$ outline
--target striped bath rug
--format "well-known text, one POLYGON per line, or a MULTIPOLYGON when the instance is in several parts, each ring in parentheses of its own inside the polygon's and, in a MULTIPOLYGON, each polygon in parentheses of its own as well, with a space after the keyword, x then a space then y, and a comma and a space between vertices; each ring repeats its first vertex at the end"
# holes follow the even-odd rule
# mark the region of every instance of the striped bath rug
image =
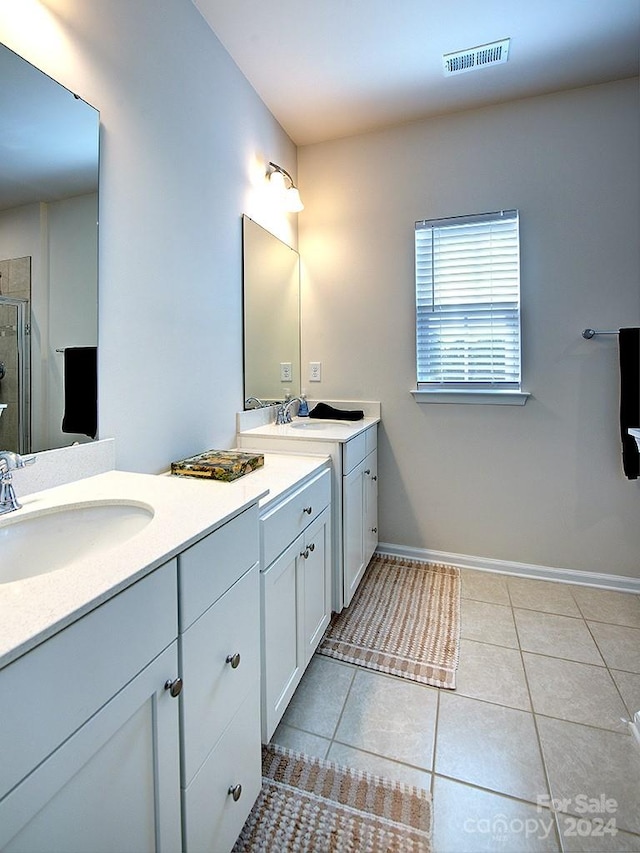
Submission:
POLYGON ((375 554, 368 566, 350 606, 334 617, 318 649, 319 653, 365 667, 442 688, 454 689, 459 653, 460 619, 460 570, 452 566, 375 554))
POLYGON ((263 746, 262 789, 231 853, 348 853, 429 853, 431 833, 431 794, 425 790, 375 776, 364 771, 343 767, 331 762, 297 753, 277 745, 263 746))

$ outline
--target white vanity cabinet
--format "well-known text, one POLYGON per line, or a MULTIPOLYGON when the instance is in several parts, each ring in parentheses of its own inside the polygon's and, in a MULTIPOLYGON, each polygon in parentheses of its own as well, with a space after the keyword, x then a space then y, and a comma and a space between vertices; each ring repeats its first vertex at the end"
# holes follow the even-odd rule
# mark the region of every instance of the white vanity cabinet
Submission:
POLYGON ((370 428, 347 442, 343 447, 343 471, 342 475, 343 517, 344 606, 348 606, 352 599, 378 543, 377 496, 377 445, 375 428, 370 428))
POLYGON ((265 743, 269 741, 329 623, 331 614, 332 552, 331 527, 331 471, 326 467, 300 484, 293 492, 265 506, 260 515, 262 564, 261 585, 262 677, 262 738, 265 743))
POLYGON ((180 699, 181 724, 183 843, 184 853, 224 853, 232 847, 261 788, 260 702, 260 600, 258 528, 258 509, 254 505, 178 556, 180 595, 180 671, 185 684, 180 699))
MULTIPOLYGON (((349 604, 378 541, 377 498, 378 477, 377 470, 377 425, 379 417, 368 417, 364 422, 329 423, 297 420, 291 425, 264 424, 238 433, 237 442, 240 448, 268 451, 273 450, 295 453, 326 454, 332 458, 332 560, 333 564, 332 609, 338 613, 349 604)), ((345 408, 357 408, 357 403, 343 404, 345 408)))
POLYGON ((180 850, 179 746, 179 703, 164 686, 178 678, 176 560, 172 560, 0 671, 0 848, 7 853, 113 851, 180 850))

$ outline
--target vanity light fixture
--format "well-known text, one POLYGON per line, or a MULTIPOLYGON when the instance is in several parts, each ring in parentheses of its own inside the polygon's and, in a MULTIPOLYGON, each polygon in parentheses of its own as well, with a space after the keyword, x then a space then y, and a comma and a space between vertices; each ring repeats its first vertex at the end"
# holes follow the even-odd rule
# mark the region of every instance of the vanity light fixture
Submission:
POLYGON ((290 174, 280 166, 272 162, 269 162, 269 170, 267 174, 270 183, 284 199, 285 208, 290 212, 299 212, 303 210, 304 206, 301 200, 299 192, 290 174))

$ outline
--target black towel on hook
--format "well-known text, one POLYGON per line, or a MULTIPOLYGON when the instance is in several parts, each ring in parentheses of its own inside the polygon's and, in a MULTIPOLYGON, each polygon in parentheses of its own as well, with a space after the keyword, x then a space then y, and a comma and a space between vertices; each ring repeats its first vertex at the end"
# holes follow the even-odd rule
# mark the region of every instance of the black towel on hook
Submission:
POLYGON ((628 429, 640 426, 640 328, 620 328, 619 333, 620 393, 620 426, 621 432, 623 469, 627 479, 637 479, 640 474, 640 452, 634 437, 628 434, 628 429))
POLYGON ((97 432, 97 347, 69 347, 64 350, 64 413, 61 430, 65 433, 83 434, 95 439, 97 432))

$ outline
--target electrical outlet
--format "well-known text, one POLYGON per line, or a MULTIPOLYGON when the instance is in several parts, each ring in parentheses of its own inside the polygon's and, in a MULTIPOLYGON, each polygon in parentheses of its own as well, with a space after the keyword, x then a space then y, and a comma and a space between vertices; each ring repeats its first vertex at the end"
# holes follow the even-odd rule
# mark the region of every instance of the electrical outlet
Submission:
POLYGON ((283 382, 290 382, 292 379, 292 363, 280 363, 280 380, 283 382))
POLYGON ((321 362, 309 362, 309 381, 316 382, 321 382, 321 362))

